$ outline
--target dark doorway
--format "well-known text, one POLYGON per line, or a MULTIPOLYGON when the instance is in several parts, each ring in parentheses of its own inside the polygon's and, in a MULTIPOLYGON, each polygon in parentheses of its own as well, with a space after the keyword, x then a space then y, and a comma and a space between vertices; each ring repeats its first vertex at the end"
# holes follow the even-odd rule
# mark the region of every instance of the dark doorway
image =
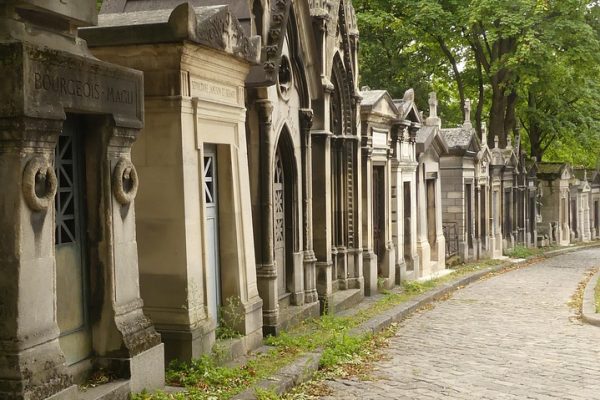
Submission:
POLYGON ((373 166, 373 227, 374 249, 378 258, 378 265, 381 265, 385 254, 385 224, 386 220, 385 211, 385 183, 384 166, 373 166))
POLYGON ((470 251, 473 247, 473 226, 472 203, 472 184, 466 184, 465 187, 465 220, 467 240, 467 246, 470 251))
POLYGON ((437 225, 436 216, 436 210, 435 191, 436 179, 426 179, 426 194, 427 216, 427 236, 431 251, 431 260, 437 260, 436 223, 437 225))
POLYGON ((57 295, 56 306, 57 320, 60 331, 60 344, 69 366, 88 357, 92 350, 92 341, 88 315, 89 267, 87 260, 86 213, 85 164, 84 140, 81 117, 69 113, 59 136, 55 154, 55 168, 58 179, 58 188, 55 200, 55 240, 56 282, 57 295))
POLYGON ((411 210, 411 182, 403 182, 403 199, 404 233, 404 253, 405 261, 407 266, 407 270, 411 271, 414 270, 414 265, 410 262, 411 248, 412 237, 411 232, 412 211, 411 210))

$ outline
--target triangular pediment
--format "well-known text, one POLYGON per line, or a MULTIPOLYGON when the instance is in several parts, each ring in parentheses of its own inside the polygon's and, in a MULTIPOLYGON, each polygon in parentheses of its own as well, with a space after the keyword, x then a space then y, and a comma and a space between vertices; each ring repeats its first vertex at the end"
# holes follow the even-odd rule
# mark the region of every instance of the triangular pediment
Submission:
POLYGON ((397 117, 398 112, 390 96, 386 91, 386 95, 381 98, 374 107, 374 111, 375 111, 381 114, 388 115, 393 117, 397 117))

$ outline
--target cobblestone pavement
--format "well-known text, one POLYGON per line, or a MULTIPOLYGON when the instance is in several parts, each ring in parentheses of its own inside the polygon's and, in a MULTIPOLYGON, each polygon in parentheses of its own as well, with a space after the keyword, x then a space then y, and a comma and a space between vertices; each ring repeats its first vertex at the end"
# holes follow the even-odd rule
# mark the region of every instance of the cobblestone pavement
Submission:
POLYGON ((575 313, 567 304, 588 269, 600 264, 600 249, 589 249, 548 259, 542 262, 475 283, 458 291, 449 300, 436 304, 434 309, 417 314, 403 322, 396 336, 392 338, 388 351, 389 359, 376 363, 373 381, 339 380, 326 382, 334 393, 325 399, 600 399, 600 328, 583 324, 575 318, 575 313))

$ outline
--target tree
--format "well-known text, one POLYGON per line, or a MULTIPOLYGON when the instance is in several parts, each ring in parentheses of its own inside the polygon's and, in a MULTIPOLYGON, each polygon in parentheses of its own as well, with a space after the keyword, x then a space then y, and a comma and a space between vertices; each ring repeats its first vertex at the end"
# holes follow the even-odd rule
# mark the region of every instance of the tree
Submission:
MULTIPOLYGON (((598 91, 597 72, 599 49, 599 14, 597 2, 573 0, 393 0, 386 2, 371 0, 359 0, 357 10, 359 21, 369 21, 371 27, 376 25, 377 18, 372 12, 387 4, 387 19, 402 25, 402 35, 412 35, 411 47, 420 49, 420 54, 428 54, 431 58, 424 63, 423 58, 415 57, 402 66, 397 66, 398 58, 390 62, 402 77, 396 77, 397 82, 408 78, 422 70, 433 88, 444 81, 446 87, 452 87, 458 95, 456 110, 463 110, 466 97, 476 98, 475 125, 479 132, 486 113, 489 124, 488 143, 493 143, 494 136, 498 136, 501 147, 505 146, 518 121, 522 122, 528 136, 532 152, 539 160, 559 136, 580 132, 590 132, 593 122, 590 116, 598 91), (557 124, 559 109, 561 117, 557 124)), ((367 61, 361 53, 364 80, 371 81, 371 76, 364 66, 367 61)), ((360 25, 363 49, 372 45, 369 38, 362 35, 364 26, 360 25)), ((394 53, 385 56, 395 57, 394 53)))

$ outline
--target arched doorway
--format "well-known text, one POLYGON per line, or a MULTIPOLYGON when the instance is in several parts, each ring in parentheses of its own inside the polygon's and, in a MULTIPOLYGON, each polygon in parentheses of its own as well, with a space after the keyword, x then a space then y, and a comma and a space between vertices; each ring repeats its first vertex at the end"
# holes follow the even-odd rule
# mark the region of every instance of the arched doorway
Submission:
POLYGON ((295 221, 294 217, 296 181, 294 170, 294 156, 290 142, 289 134, 285 128, 281 134, 275 154, 273 180, 273 243, 274 259, 277 270, 277 288, 280 301, 287 299, 294 290, 293 284, 294 268, 295 234, 295 221))

